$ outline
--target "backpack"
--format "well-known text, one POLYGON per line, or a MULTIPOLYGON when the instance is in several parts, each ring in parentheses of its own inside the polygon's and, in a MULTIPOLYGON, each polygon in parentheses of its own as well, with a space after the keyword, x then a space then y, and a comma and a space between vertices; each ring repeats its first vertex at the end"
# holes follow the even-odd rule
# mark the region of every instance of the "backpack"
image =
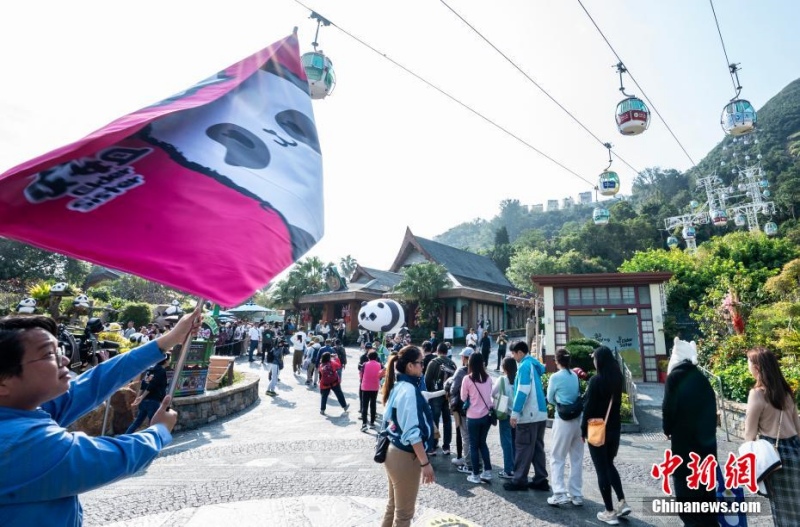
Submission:
POLYGON ((332 387, 339 383, 339 378, 337 373, 329 362, 320 369, 320 386, 332 387))
POLYGON ((444 389, 445 382, 454 375, 455 371, 448 363, 446 359, 437 360, 439 363, 439 370, 437 374, 436 380, 434 382, 434 391, 438 391, 444 389))

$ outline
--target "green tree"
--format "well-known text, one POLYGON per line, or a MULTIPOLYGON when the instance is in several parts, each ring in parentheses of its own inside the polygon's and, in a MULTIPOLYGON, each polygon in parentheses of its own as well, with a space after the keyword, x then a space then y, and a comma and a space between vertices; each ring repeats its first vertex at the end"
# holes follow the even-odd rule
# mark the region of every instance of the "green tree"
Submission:
POLYGON ((324 282, 322 274, 325 267, 322 261, 317 257, 309 257, 296 263, 289 272, 286 278, 276 283, 270 293, 270 306, 276 308, 287 308, 296 312, 299 311, 299 299, 305 295, 320 292, 324 289, 324 282))
POLYGON ((509 242, 509 235, 505 226, 501 226, 495 233, 495 238, 494 247, 490 255, 491 258, 503 274, 508 268, 510 264, 510 258, 513 253, 513 249, 509 242))
POLYGON ((343 277, 349 281, 351 277, 356 269, 358 265, 357 260, 349 254, 346 256, 341 258, 339 264, 339 268, 343 277))
POLYGON ((133 319, 136 329, 151 322, 153 317, 151 306, 146 303, 137 303, 133 302, 125 305, 121 311, 118 319, 124 324, 133 319))
POLYGON ((402 279, 395 287, 394 292, 399 294, 406 302, 417 304, 417 325, 431 329, 438 329, 438 314, 441 303, 438 299, 439 292, 451 285, 446 268, 438 264, 427 262, 415 264, 405 268, 402 279))
POLYGON ((531 275, 550 274, 556 274, 562 271, 557 257, 551 256, 544 251, 533 249, 519 249, 511 258, 509 267, 506 274, 510 282, 517 288, 524 291, 530 291, 534 288, 531 279, 531 275))

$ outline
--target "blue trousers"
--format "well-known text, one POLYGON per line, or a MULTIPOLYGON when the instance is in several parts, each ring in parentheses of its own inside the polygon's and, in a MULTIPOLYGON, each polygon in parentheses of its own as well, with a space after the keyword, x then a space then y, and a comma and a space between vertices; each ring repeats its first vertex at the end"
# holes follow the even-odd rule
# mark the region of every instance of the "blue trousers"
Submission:
POLYGON ((134 421, 128 428, 125 433, 130 434, 135 432, 139 428, 146 418, 150 420, 153 416, 160 406, 160 402, 148 399, 143 399, 139 405, 137 415, 134 421))
POLYGON ((488 415, 480 418, 468 418, 467 423, 470 440, 470 453, 473 475, 480 475, 481 459, 482 457, 484 470, 491 470, 491 464, 489 450, 486 441, 490 427, 490 420, 488 415))
POLYGON ((503 469, 506 474, 513 474, 514 470, 514 462, 515 448, 514 444, 515 436, 515 429, 510 426, 510 419, 499 420, 498 425, 499 428, 500 442, 503 454, 503 469))

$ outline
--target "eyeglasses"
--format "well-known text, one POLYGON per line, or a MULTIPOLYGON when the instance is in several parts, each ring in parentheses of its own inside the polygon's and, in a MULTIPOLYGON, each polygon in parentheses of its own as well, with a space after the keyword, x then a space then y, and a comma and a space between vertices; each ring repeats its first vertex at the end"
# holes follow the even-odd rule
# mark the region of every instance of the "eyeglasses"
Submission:
POLYGON ((55 352, 50 352, 44 357, 21 363, 21 365, 24 365, 41 361, 52 360, 54 357, 57 365, 61 364, 61 360, 65 355, 63 348, 57 347, 55 352))
POLYGON ((419 365, 423 365, 424 363, 424 361, 414 361, 411 363, 419 365))

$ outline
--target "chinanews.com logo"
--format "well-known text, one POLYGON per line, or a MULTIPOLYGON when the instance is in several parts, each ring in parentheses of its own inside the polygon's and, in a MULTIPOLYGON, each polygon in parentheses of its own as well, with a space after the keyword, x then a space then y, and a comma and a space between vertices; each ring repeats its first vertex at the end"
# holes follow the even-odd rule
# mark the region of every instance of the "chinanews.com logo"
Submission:
POLYGON ((681 514, 711 514, 731 517, 762 514, 762 502, 753 498, 745 499, 745 491, 749 491, 752 497, 758 491, 755 456, 752 452, 737 456, 730 452, 722 468, 713 455, 708 455, 704 458, 692 451, 689 455, 690 459, 686 466, 689 470, 689 474, 686 478, 686 487, 691 490, 697 490, 704 486, 706 491, 715 493, 716 500, 688 499, 677 499, 672 497, 670 478, 685 460, 679 455, 673 454, 672 449, 666 449, 662 463, 653 464, 650 474, 656 480, 661 480, 662 492, 669 497, 662 496, 643 499, 644 514, 671 516, 681 514))

